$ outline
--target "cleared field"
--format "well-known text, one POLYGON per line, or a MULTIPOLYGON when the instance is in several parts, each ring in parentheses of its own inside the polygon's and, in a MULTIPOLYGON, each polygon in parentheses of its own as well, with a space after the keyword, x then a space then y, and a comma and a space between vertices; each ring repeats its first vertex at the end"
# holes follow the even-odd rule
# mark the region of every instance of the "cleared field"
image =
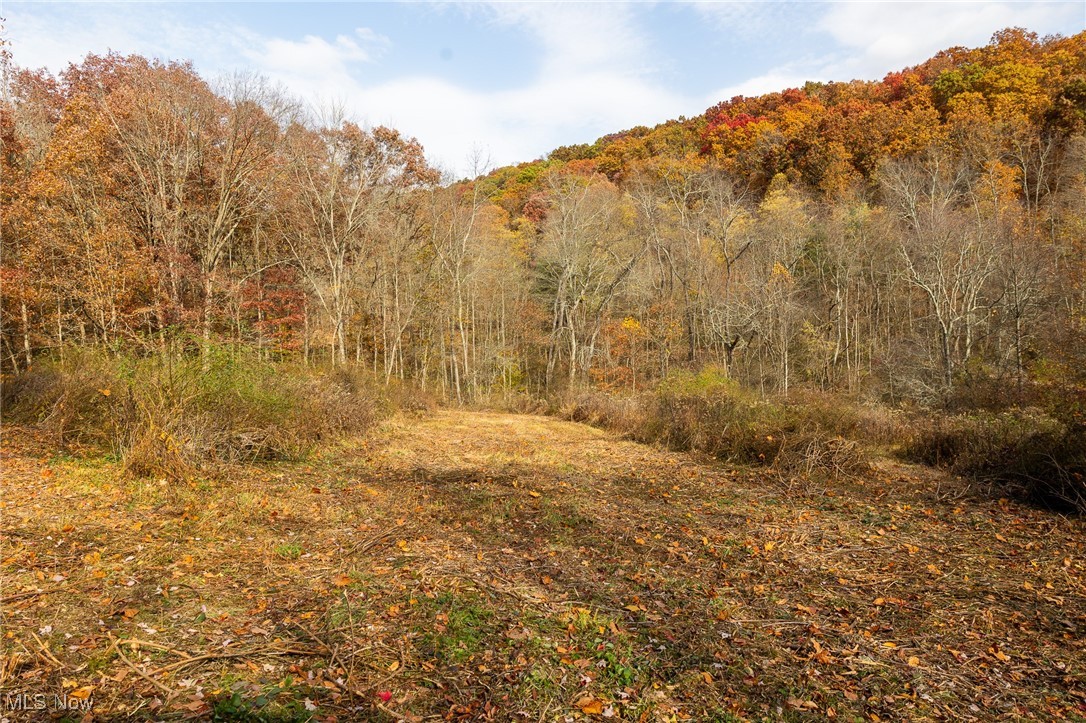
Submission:
POLYGON ((75 719, 356 720, 764 720, 836 718, 840 720, 1085 719, 1086 708, 1086 522, 1006 501, 975 500, 954 480, 924 469, 883 462, 869 477, 816 486, 633 443, 584 425, 525 415, 443 411, 422 418, 397 418, 369 438, 327 450, 307 463, 236 467, 227 475, 183 485, 125 479, 114 461, 55 456, 47 441, 26 428, 6 428, 3 443, 1 716, 16 720, 68 715, 75 719), (46 710, 22 710, 42 693, 46 710), (61 714, 57 701, 85 710, 61 714))

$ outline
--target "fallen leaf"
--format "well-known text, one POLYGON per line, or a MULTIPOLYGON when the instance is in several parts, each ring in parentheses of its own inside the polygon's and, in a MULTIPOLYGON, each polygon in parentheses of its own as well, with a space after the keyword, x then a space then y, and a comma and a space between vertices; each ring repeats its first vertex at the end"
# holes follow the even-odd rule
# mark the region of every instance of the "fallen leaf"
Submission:
POLYGON ((594 698, 586 696, 587 697, 582 698, 574 705, 587 715, 600 715, 603 711, 603 706, 602 702, 594 698))

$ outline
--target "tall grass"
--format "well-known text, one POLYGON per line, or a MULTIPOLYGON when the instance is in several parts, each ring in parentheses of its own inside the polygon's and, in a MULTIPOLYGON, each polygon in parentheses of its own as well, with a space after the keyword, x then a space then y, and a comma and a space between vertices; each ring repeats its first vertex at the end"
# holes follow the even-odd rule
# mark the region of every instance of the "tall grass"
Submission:
POLYGON ((616 430, 640 441, 661 443, 678 450, 698 451, 732 462, 769 467, 791 477, 836 477, 864 474, 870 450, 893 451, 906 460, 936 466, 980 483, 998 494, 1011 494, 1052 505, 1086 512, 1086 391, 1063 389, 1049 394, 1047 407, 953 414, 936 410, 906 412, 862 404, 834 395, 802 390, 785 399, 763 399, 729 379, 720 371, 709 367, 697 373, 679 372, 668 377, 652 391, 629 397, 616 397, 600 392, 585 392, 562 399, 555 408, 559 416, 616 430))
POLYGON ((566 399, 558 406, 560 416, 618 430, 639 441, 661 443, 675 450, 698 451, 733 462, 771 467, 786 475, 858 475, 867 469, 866 458, 854 439, 862 434, 873 442, 877 435, 892 436, 893 421, 888 412, 866 411, 836 399, 812 394, 790 401, 761 399, 711 366, 699 372, 679 372, 663 380, 654 391, 622 399, 601 393, 586 392, 566 399))
POLYGON ((341 371, 320 375, 297 365, 272 363, 228 354, 213 354, 209 359, 118 356, 94 350, 72 350, 62 358, 40 362, 31 370, 3 383, 5 419, 34 424, 54 435, 61 446, 92 446, 117 454, 132 475, 177 478, 223 463, 260 460, 290 460, 304 457, 321 441, 368 428, 380 411, 377 389, 364 375, 341 371))

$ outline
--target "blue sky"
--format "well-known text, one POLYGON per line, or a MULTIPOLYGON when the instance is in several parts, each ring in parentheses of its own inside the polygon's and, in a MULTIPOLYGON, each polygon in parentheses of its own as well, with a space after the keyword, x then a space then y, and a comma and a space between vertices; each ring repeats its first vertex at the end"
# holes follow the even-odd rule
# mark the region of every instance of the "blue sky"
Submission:
POLYGON ((191 61, 208 78, 239 69, 261 72, 313 105, 340 104, 361 123, 392 125, 421 140, 433 162, 456 174, 468 173, 476 149, 493 166, 535 158, 560 145, 592 141, 605 133, 699 113, 719 100, 796 86, 807 80, 877 79, 952 45, 983 45, 995 30, 1018 25, 1041 33, 1075 34, 1086 28, 1086 2, 609 2, 373 3, 351 2, 29 3, 6 0, 0 6, 14 58, 19 65, 57 70, 91 52, 115 51, 191 61))

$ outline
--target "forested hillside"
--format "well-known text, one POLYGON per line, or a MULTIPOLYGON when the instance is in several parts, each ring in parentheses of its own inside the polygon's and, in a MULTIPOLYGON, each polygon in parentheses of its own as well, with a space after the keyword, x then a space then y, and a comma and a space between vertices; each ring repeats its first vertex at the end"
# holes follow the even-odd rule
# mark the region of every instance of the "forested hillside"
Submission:
POLYGON ((1015 390, 1027 379, 1054 379, 1082 366, 1084 247, 1084 130, 1086 126, 1086 37, 1041 40, 1022 31, 1008 29, 980 50, 953 49, 878 82, 816 83, 755 98, 733 97, 696 118, 613 134, 590 145, 559 148, 547 160, 495 171, 496 201, 538 248, 536 277, 548 293, 548 357, 614 385, 646 383, 676 364, 713 361, 750 386, 784 391, 797 382, 900 399, 932 399, 959 385, 994 377, 1015 390), (566 240, 610 213, 620 214, 630 230, 572 253, 566 240))
POLYGON ((443 184, 416 142, 386 128, 363 128, 333 114, 309 112, 256 77, 236 77, 210 84, 187 65, 116 56, 92 57, 54 77, 6 58, 3 123, 3 361, 14 372, 72 343, 149 353, 201 347, 250 348, 269 358, 301 357, 311 364, 365 363, 385 378, 409 377, 451 399, 475 400, 511 390, 543 394, 586 383, 612 389, 644 389, 676 368, 716 364, 741 383, 766 393, 809 385, 891 401, 943 402, 955 391, 987 385, 1019 402, 1034 383, 1081 383, 1084 360, 1086 197, 1086 35, 1041 39, 1021 30, 1006 30, 981 49, 954 48, 877 82, 815 83, 758 97, 727 99, 697 117, 612 134, 593 144, 558 148, 545 159, 493 171, 474 180, 443 184))

